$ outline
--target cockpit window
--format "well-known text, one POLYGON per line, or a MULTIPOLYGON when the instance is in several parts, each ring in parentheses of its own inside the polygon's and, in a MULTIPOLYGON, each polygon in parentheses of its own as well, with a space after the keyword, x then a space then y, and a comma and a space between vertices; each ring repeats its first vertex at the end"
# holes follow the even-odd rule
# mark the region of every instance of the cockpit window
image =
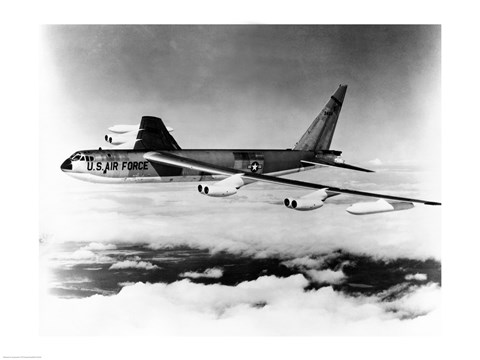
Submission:
POLYGON ((71 161, 94 161, 94 156, 86 155, 80 152, 75 153, 70 157, 71 161))

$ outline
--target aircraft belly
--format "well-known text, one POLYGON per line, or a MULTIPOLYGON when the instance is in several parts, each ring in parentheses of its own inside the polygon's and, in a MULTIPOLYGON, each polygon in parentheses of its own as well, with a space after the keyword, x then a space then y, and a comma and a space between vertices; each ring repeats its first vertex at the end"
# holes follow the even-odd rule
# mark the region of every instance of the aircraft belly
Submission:
POLYGON ((91 173, 81 173, 69 172, 68 175, 76 179, 88 182, 95 183, 115 184, 134 183, 157 183, 180 182, 210 181, 219 180, 209 175, 201 176, 171 176, 161 177, 157 175, 155 176, 142 176, 128 177, 124 176, 120 177, 104 176, 95 175, 91 173))

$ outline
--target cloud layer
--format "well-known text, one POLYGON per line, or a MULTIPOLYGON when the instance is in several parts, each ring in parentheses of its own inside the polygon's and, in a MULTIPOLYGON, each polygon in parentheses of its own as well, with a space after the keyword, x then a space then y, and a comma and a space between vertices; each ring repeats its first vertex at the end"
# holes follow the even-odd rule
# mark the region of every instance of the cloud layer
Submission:
POLYGON ((305 291, 308 282, 303 275, 295 275, 287 278, 261 277, 253 281, 243 282, 235 286, 195 284, 187 280, 178 281, 171 284, 127 284, 116 297, 97 295, 82 299, 49 299, 41 315, 50 321, 42 321, 42 334, 97 335, 108 335, 127 334, 131 335, 152 334, 175 335, 347 335, 395 335, 430 334, 439 332, 439 306, 440 290, 437 285, 429 284, 414 288, 402 296, 385 299, 388 294, 381 296, 348 296, 329 287, 305 291))
MULTIPOLYGON (((51 206, 46 207, 41 224, 42 232, 50 235, 48 241, 86 241, 96 244, 89 247, 99 247, 98 243, 111 246, 117 243, 150 243, 153 248, 167 246, 184 245, 259 256, 283 255, 287 257, 307 257, 313 254, 326 253, 339 249, 344 249, 356 253, 388 258, 406 257, 424 259, 430 257, 440 259, 440 208, 419 206, 407 211, 358 217, 347 214, 345 210, 349 205, 362 199, 343 195, 329 199, 323 208, 308 212, 297 212, 286 208, 280 204, 283 197, 305 195, 308 191, 261 184, 253 184, 241 189, 240 193, 229 198, 219 199, 199 195, 194 184, 178 184, 115 186, 96 184, 84 184, 72 179, 73 188, 66 193, 53 194, 49 199, 51 206), (79 232, 71 231, 71 219, 88 225, 79 232), (67 195, 70 201, 63 201, 67 195)), ((337 172, 327 169, 320 169, 293 176, 308 181, 319 181, 337 186, 348 186, 361 190, 383 192, 411 196, 428 195, 428 184, 417 180, 422 176, 412 171, 375 173, 375 183, 370 183, 371 177, 361 174, 351 174, 348 181, 341 181, 337 172), (408 188, 404 189, 398 184, 407 184, 408 188)))

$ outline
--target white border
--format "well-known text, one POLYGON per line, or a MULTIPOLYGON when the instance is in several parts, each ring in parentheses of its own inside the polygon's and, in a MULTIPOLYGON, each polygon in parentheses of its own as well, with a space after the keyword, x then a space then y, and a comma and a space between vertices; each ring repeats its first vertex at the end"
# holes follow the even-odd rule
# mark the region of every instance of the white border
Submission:
POLYGON ((478 102, 477 88, 479 68, 477 11, 473 2, 457 1, 446 5, 440 1, 304 1, 286 2, 272 1, 212 2, 184 1, 171 2, 149 1, 87 1, 17 2, 2 6, 2 86, 4 137, 2 144, 2 202, 3 206, 1 247, 2 301, 2 337, 0 341, 0 355, 41 355, 43 359, 127 358, 131 359, 158 358, 293 358, 297 359, 311 357, 388 359, 421 358, 470 358, 479 352, 475 343, 478 335, 478 286, 476 282, 478 247, 478 211, 472 206, 477 204, 477 132, 478 113, 475 106, 478 102), (281 338, 85 338, 39 337, 38 332, 38 120, 38 25, 44 23, 361 23, 442 23, 443 153, 442 235, 443 253, 443 335, 439 338, 346 338, 341 337, 281 338))

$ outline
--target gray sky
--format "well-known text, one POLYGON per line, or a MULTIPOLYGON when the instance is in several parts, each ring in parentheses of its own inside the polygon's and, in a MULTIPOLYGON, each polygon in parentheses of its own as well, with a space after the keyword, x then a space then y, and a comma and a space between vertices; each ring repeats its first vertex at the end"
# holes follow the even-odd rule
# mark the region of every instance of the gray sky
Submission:
POLYGON ((344 151, 346 159, 357 163, 377 158, 387 162, 414 158, 439 163, 440 133, 440 26, 264 26, 260 25, 218 26, 96 26, 44 26, 42 34, 42 127, 42 145, 54 133, 63 158, 81 148, 95 148, 101 145, 107 127, 115 124, 138 123, 142 115, 160 116, 175 129, 174 135, 182 148, 289 148, 297 141, 340 83, 350 85, 331 147, 344 151))

